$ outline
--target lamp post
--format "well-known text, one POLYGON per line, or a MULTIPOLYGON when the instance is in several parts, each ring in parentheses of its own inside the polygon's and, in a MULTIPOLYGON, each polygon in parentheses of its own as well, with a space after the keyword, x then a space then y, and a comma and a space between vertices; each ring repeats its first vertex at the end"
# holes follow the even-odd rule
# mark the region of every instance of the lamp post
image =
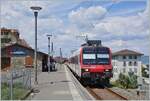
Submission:
POLYGON ((34 57, 34 62, 35 76, 35 82, 33 82, 37 85, 38 84, 37 77, 37 21, 38 11, 42 9, 43 8, 36 6, 32 6, 34 7, 29 7, 34 11, 35 21, 35 44, 34 57))
POLYGON ((52 35, 47 35, 48 39, 48 72, 50 72, 50 52, 51 54, 50 49, 50 37, 52 37, 52 35))

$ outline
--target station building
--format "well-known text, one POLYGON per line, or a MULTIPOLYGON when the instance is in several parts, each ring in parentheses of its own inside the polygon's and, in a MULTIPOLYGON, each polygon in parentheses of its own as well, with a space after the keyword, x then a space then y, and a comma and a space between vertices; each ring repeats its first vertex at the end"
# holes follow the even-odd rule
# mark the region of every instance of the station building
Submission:
MULTIPOLYGON (((7 70, 11 68, 15 68, 28 67, 33 68, 34 58, 34 49, 27 47, 24 46, 17 43, 10 45, 5 47, 1 49, 1 69, 3 70, 7 70)), ((37 55, 37 60, 38 70, 43 70, 44 66, 47 64, 47 60, 48 56, 46 53, 40 52, 38 50, 37 55)))
MULTIPOLYGON (((1 67, 2 71, 9 70, 10 68, 23 67, 30 67, 32 68, 34 64, 33 65, 34 61, 34 49, 33 49, 29 46, 25 40, 20 38, 20 34, 18 30, 14 29, 1 28, 1 67)), ((37 61, 38 69, 44 71, 45 66, 47 63, 48 54, 41 52, 38 51, 37 54, 37 61)))
POLYGON ((121 73, 129 75, 127 74, 129 73, 133 73, 138 76, 141 76, 141 65, 142 67, 141 57, 143 54, 139 52, 134 51, 126 49, 122 50, 121 50, 113 53, 112 56, 113 73, 113 80, 117 80, 119 78, 119 74, 121 73))

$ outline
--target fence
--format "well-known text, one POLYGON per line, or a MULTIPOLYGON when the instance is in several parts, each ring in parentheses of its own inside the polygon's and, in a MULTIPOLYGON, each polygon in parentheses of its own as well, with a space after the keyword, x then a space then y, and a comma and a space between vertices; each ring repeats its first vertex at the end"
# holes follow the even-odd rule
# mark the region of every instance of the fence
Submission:
POLYGON ((9 72, 5 73, 2 73, 1 76, 1 99, 4 100, 18 100, 20 99, 32 89, 31 84, 31 76, 33 75, 33 71, 32 73, 33 69, 31 68, 15 68, 11 69, 9 72))
MULTIPOLYGON (((145 82, 146 78, 142 77, 139 77, 138 80, 139 87, 138 85, 138 91, 140 91, 143 95, 144 96, 142 100, 149 100, 150 99, 149 95, 150 93, 149 89, 150 91, 150 84, 147 82, 145 82)), ((149 82, 149 78, 147 78, 148 80, 149 82)))

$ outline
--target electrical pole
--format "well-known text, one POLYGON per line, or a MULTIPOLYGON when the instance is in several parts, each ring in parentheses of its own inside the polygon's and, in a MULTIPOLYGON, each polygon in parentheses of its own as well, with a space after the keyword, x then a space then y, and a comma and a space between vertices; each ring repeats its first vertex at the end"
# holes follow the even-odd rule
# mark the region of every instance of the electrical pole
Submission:
POLYGON ((60 56, 62 59, 62 51, 60 47, 60 56))
POLYGON ((50 72, 50 64, 51 66, 50 61, 50 57, 51 53, 50 48, 50 37, 52 37, 52 35, 47 35, 48 39, 48 65, 47 63, 48 67, 48 72, 50 72))
POLYGON ((52 58, 53 56, 53 51, 54 53, 53 48, 53 41, 51 44, 51 48, 52 58))
POLYGON ((85 41, 88 42, 88 35, 85 36, 85 41))

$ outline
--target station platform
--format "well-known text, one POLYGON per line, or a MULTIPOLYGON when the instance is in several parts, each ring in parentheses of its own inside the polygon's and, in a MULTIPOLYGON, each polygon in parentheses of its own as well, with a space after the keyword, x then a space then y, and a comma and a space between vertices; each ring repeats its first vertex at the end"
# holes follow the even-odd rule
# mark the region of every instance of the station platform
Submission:
POLYGON ((33 83, 33 87, 37 87, 35 88, 39 90, 39 92, 37 93, 33 93, 26 99, 29 100, 77 100, 75 101, 82 100, 94 100, 94 98, 87 92, 85 88, 81 86, 81 85, 76 79, 67 67, 66 65, 62 65, 58 64, 56 65, 57 71, 49 72, 51 73, 45 72, 41 72, 38 76, 38 85, 35 86, 33 83))

